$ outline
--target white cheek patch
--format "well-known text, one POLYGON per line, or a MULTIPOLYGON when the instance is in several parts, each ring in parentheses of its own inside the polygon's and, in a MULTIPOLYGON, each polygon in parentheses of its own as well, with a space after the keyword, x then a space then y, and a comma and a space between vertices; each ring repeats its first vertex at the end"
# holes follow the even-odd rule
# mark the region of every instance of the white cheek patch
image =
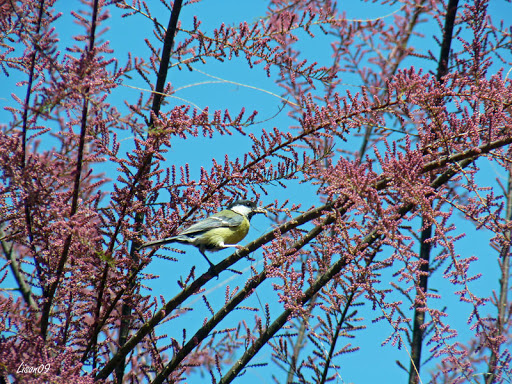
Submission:
POLYGON ((240 205, 241 206, 236 206, 231 208, 231 210, 235 212, 244 216, 247 216, 252 210, 251 208, 246 206, 240 205))

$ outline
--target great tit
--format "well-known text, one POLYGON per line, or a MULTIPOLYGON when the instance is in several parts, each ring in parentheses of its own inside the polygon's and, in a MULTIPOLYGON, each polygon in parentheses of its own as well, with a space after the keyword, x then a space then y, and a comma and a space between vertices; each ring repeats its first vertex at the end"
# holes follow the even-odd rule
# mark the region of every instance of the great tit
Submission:
POLYGON ((177 235, 170 237, 145 243, 139 249, 171 243, 175 242, 185 244, 190 244, 198 248, 200 252, 209 263, 211 269, 214 265, 206 256, 205 251, 217 251, 229 247, 244 248, 236 243, 244 239, 248 232, 250 227, 250 220, 254 214, 260 213, 267 214, 266 210, 257 206, 255 202, 248 200, 238 200, 230 204, 227 208, 196 223, 185 229, 177 235))

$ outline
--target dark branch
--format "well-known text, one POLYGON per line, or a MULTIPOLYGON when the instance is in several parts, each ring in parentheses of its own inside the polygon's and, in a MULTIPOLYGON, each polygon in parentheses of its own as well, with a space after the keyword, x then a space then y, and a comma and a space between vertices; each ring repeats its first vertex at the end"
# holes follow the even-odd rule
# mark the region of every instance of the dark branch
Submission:
MULTIPOLYGON (((81 122, 81 127, 75 175, 70 213, 70 218, 74 216, 78 208, 78 203, 80 195, 80 186, 81 180, 87 128, 88 109, 89 103, 88 98, 90 89, 87 87, 83 95, 83 100, 81 122)), ((72 240, 72 235, 69 234, 64 243, 63 251, 58 264, 55 281, 50 286, 43 309, 41 320, 41 335, 43 339, 46 339, 49 318, 55 294, 60 284, 65 265, 67 261, 72 240)), ((92 56, 95 44, 95 38, 97 18, 98 8, 98 0, 94 0, 91 24, 91 29, 89 37, 89 46, 87 52, 87 56, 92 56)))

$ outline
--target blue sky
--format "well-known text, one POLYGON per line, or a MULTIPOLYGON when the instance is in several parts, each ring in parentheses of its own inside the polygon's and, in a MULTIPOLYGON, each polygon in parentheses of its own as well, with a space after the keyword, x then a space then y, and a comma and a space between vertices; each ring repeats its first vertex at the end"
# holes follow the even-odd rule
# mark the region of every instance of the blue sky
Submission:
MULTIPOLYGON (((232 116, 244 106, 248 113, 259 109, 258 120, 265 120, 278 112, 282 100, 268 93, 280 94, 281 90, 265 74, 262 67, 247 71, 244 57, 223 63, 210 61, 205 65, 195 67, 203 72, 171 71, 169 78, 181 99, 169 99, 169 108, 187 102, 202 108, 209 106, 211 110, 229 108, 232 116), (218 78, 225 79, 227 83, 219 82, 218 78)), ((408 367, 408 355, 405 349, 400 350, 390 345, 380 345, 392 331, 390 325, 384 322, 374 323, 366 322, 367 330, 359 333, 351 343, 361 348, 357 353, 343 355, 337 362, 340 366, 338 383, 393 383, 406 381, 406 375, 394 362, 399 360, 408 367)), ((182 140, 176 139, 167 155, 168 166, 190 164, 193 176, 199 175, 200 166, 210 169, 212 159, 223 158, 226 153, 233 157, 242 155, 249 149, 250 141, 247 137, 225 136, 213 143, 203 138, 182 140)), ((203 29, 210 30, 224 23, 252 22, 265 13, 265 1, 246 1, 242 7, 239 0, 222 1, 206 0, 183 8, 180 20, 185 28, 190 27, 194 15, 203 20, 203 29)), ((146 282, 154 296, 169 299, 177 292, 176 281, 189 270, 192 263, 200 270, 207 265, 197 250, 177 245, 186 254, 166 253, 179 259, 177 264, 156 257, 146 272, 161 275, 156 279, 146 282)), ((139 16, 123 19, 113 17, 103 24, 110 28, 101 38, 109 41, 116 57, 123 63, 128 51, 147 52, 143 38, 155 40, 152 34, 152 25, 139 16)), ((485 274, 474 286, 475 291, 491 292, 488 287, 497 288, 496 278, 498 269, 495 252, 489 247, 489 234, 483 230, 475 231, 472 226, 467 228, 472 235, 459 241, 457 247, 458 253, 478 256, 480 260, 477 268, 485 274)), ((358 1, 340 3, 349 19, 369 19, 380 17, 392 18, 392 14, 400 8, 400 3, 384 6, 358 1)), ((277 186, 269 188, 269 202, 262 198, 264 204, 277 199, 281 202, 290 197, 303 203, 305 208, 319 203, 315 188, 306 184, 301 185, 291 182, 287 190, 277 186)), ((269 362, 269 369, 249 369, 239 383, 272 383, 271 376, 275 374, 282 383, 286 375, 270 362, 270 349, 265 347, 250 363, 269 362)), ((199 325, 208 314, 200 299, 185 304, 199 309, 177 321, 163 325, 157 329, 157 334, 167 334, 181 340, 181 329, 195 324, 199 325)), ((248 271, 242 278, 225 272, 219 280, 212 280, 208 286, 206 294, 217 309, 222 305, 226 285, 244 284, 248 271)), ((305 37, 301 43, 309 61, 329 62, 328 40, 318 31, 316 39, 305 37)), ((64 45, 71 36, 83 31, 73 23, 69 11, 77 7, 78 1, 61 0, 58 4, 64 14, 56 27, 64 45)), ((0 121, 5 121, 11 117, 3 108, 12 105, 11 91, 23 96, 24 88, 16 88, 15 83, 21 79, 12 72, 10 79, 0 74, 0 85, 7 90, 0 98, 0 121)), ((448 302, 438 302, 439 308, 447 304, 451 324, 456 324, 461 333, 461 342, 467 337, 467 306, 455 300, 448 302)), ((264 289, 250 299, 247 305, 261 308, 261 303, 269 301, 273 317, 281 314, 282 306, 273 298, 271 281, 267 281, 264 289)), ((123 101, 133 102, 139 97, 139 90, 128 87, 119 87, 109 99, 122 110, 123 101)), ((253 219, 250 234, 242 243, 249 242, 272 228, 272 221, 260 215, 253 219)), ((424 52, 430 49, 437 54, 438 48, 431 35, 439 35, 437 25, 431 25, 422 30, 426 37, 424 52)), ((256 132, 262 128, 270 129, 274 126, 288 126, 291 121, 283 112, 272 121, 249 128, 256 132)), ((499 0, 491 2, 491 13, 498 15, 512 14, 512 4, 499 0)), ((503 171, 489 167, 484 179, 487 185, 496 185, 494 180, 496 176, 506 177, 503 171)), ((221 324, 221 328, 237 323, 239 319, 254 316, 249 312, 239 311, 221 324)), ((195 373, 186 381, 191 384, 209 382, 209 377, 195 373)), ((343 80, 350 92, 355 92, 360 84, 353 76, 343 80)), ((381 314, 367 306, 359 308, 359 312, 374 318, 381 314)), ((453 289, 443 279, 436 279, 435 287, 442 291, 453 289)), ((121 150, 127 152, 133 149, 130 136, 124 136, 121 150)), ((124 81, 124 85, 147 88, 145 84, 134 78, 124 81)), ((97 170, 104 170, 115 181, 115 168, 104 168, 100 163, 97 170)), ((212 255, 212 261, 226 257, 231 253, 227 250, 212 255)), ((243 271, 252 264, 248 261, 243 261, 235 267, 243 271)), ((161 13, 154 13, 167 25, 165 7, 161 13)), ((427 62, 410 60, 417 68, 427 62)), ((255 263, 261 263, 261 254, 255 253, 255 263)), ((8 279, 1 287, 9 285, 8 279)), ((423 370, 423 379, 428 377, 423 370)))

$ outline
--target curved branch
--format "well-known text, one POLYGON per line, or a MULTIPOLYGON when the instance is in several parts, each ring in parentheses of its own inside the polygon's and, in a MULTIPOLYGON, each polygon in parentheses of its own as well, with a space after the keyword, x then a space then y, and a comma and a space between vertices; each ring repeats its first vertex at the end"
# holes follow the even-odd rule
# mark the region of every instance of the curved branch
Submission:
MULTIPOLYGON (((332 211, 337 206, 342 206, 346 203, 346 199, 339 199, 310 210, 283 224, 273 231, 269 232, 250 243, 241 250, 234 253, 213 267, 211 274, 205 273, 193 282, 156 312, 118 351, 106 365, 95 375, 95 380, 105 379, 112 371, 117 363, 128 355, 143 338, 151 332, 162 320, 211 279, 222 271, 230 267, 243 258, 274 239, 276 231, 282 234, 320 217, 327 212, 332 211)), ((452 167, 441 175, 431 184, 432 188, 437 188, 445 183, 462 168, 464 168, 478 157, 489 152, 493 149, 512 143, 512 136, 467 151, 462 153, 442 158, 424 165, 421 173, 425 173, 445 166, 450 163, 454 163, 458 161, 461 168, 452 167)), ((324 226, 335 222, 333 216, 328 216, 323 223, 309 232, 302 240, 312 239, 322 231, 324 226)), ((385 189, 391 180, 383 178, 373 186, 378 191, 385 189)), ((399 210, 399 214, 403 215, 415 207, 411 205, 405 207, 406 211, 399 210)), ((297 248, 300 243, 296 243, 297 248)))

